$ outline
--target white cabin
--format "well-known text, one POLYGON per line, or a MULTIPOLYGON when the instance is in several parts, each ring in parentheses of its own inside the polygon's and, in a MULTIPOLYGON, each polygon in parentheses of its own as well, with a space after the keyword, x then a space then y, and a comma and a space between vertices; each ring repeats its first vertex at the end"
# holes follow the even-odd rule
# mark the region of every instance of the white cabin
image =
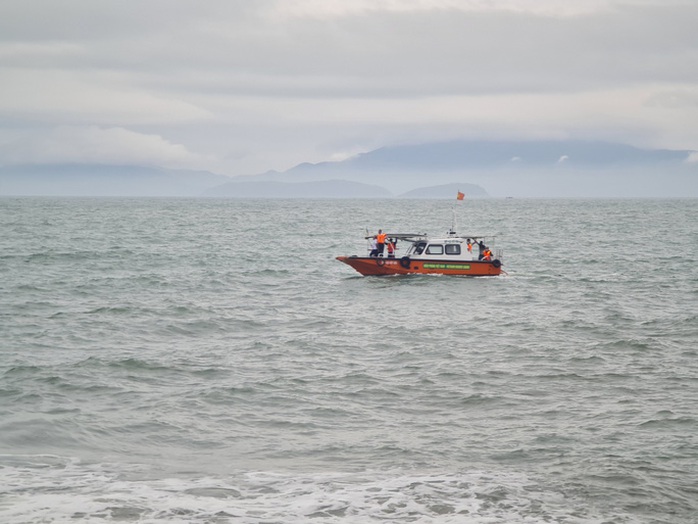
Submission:
MULTIPOLYGON (((445 237, 437 237, 431 238, 424 234, 387 233, 387 239, 397 239, 396 259, 405 256, 415 260, 423 259, 451 261, 475 261, 479 259, 480 251, 477 241, 482 241, 493 253, 495 258, 501 258, 501 250, 494 251, 494 237, 485 237, 481 235, 473 236, 457 236, 455 232, 449 231, 445 237), (471 251, 467 251, 468 239, 472 243, 471 251), (402 249, 405 244, 409 244, 406 251, 402 249)), ((382 256, 388 256, 386 251, 382 256)))

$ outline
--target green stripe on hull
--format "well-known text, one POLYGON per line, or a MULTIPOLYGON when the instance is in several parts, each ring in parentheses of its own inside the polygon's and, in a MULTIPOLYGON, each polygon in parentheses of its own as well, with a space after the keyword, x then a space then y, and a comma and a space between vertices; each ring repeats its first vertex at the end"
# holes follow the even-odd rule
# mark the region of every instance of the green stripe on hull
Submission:
POLYGON ((423 266, 424 269, 443 269, 464 270, 470 270, 472 266, 464 264, 444 264, 424 263, 423 266))

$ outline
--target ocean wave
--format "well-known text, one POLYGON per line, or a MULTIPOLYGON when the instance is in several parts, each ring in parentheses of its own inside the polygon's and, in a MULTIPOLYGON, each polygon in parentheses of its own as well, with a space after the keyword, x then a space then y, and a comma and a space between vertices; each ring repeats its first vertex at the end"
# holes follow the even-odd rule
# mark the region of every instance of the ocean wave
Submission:
POLYGON ((401 471, 348 473, 294 473, 258 472, 234 473, 226 477, 172 478, 135 480, 116 476, 107 464, 84 465, 50 458, 30 467, 15 464, 7 466, 0 472, 0 477, 11 486, 0 505, 2 521, 30 523, 71 521, 92 522, 134 522, 145 523, 166 522, 258 524, 264 522, 277 522, 286 524, 314 522, 333 523, 367 522, 456 523, 562 522, 591 524, 607 522, 640 523, 630 514, 611 510, 603 512, 589 507, 588 501, 540 484, 522 474, 491 471, 469 471, 433 474, 401 471))
MULTIPOLYGON (((480 279, 420 276, 385 278, 362 277, 336 261, 337 245, 361 245, 365 220, 382 224, 389 216, 411 230, 442 227, 439 202, 279 202, 101 200, 18 200, 12 207, 24 217, 24 229, 5 232, 0 241, 10 257, 0 259, 0 452, 76 455, 83 461, 2 458, 1 484, 0 522, 266 522, 534 522, 693 523, 698 512, 688 487, 698 484, 695 467, 697 318, 694 309, 698 272, 695 255, 696 222, 682 219, 696 209, 695 202, 674 202, 657 216, 641 202, 553 202, 528 201, 473 203, 466 221, 478 229, 502 212, 509 218, 496 220, 510 277, 480 279), (686 252, 684 260, 658 261, 653 246, 686 252), (605 215, 643 217, 634 229, 627 219, 622 230, 605 215), (676 233, 660 239, 646 225, 676 233)), ((7 207, 0 214, 16 223, 7 207)))
POLYGON ((680 417, 671 417, 649 420, 639 424, 638 427, 645 429, 650 429, 658 431, 667 430, 672 431, 677 427, 698 427, 698 418, 687 416, 682 416, 680 417))

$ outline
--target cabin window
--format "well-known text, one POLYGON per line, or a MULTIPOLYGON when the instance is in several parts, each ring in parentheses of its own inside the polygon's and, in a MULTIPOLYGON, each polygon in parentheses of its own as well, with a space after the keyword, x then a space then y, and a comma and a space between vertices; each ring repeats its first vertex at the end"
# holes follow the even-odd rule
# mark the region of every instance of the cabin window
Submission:
POLYGON ((430 244, 427 248, 426 252, 427 254, 436 255, 442 255, 443 253, 443 245, 434 244, 430 244))
POLYGON ((424 250, 426 246, 426 243, 417 243, 414 249, 414 253, 417 255, 421 255, 424 250))
POLYGON ((447 255, 460 255, 461 253, 461 246, 458 244, 447 244, 445 247, 445 251, 447 255))

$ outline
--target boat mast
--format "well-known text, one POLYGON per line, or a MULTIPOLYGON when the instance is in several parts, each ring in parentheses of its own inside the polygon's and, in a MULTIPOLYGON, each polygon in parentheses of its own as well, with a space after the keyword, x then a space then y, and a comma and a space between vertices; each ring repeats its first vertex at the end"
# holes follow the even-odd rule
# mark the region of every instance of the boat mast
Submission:
POLYGON ((458 190, 457 194, 456 201, 453 205, 452 210, 453 215, 452 222, 452 226, 449 232, 449 236, 455 236, 457 231, 457 220, 456 207, 459 202, 463 201, 465 194, 458 190))

